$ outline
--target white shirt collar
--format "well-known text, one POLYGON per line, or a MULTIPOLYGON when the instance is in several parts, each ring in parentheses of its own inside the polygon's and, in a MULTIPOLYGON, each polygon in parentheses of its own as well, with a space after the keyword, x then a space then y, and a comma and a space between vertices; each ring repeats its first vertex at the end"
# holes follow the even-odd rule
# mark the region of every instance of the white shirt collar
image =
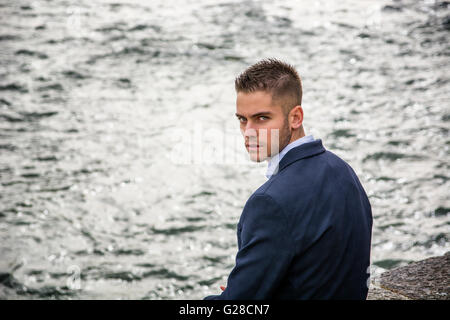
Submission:
POLYGON ((287 152, 291 150, 293 148, 301 145, 302 144, 314 141, 314 139, 312 135, 308 135, 294 141, 290 143, 280 152, 272 157, 268 160, 268 167, 265 175, 268 179, 273 175, 277 173, 278 169, 278 165, 281 160, 287 152))

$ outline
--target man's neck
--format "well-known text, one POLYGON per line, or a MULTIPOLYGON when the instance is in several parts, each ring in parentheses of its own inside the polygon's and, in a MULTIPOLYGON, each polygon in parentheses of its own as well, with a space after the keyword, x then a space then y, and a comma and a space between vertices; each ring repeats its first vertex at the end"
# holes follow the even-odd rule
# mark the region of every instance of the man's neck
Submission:
POLYGON ((300 129, 300 130, 294 132, 292 135, 290 140, 287 144, 287 145, 293 142, 294 141, 299 139, 305 136, 306 135, 304 130, 302 126, 300 129))

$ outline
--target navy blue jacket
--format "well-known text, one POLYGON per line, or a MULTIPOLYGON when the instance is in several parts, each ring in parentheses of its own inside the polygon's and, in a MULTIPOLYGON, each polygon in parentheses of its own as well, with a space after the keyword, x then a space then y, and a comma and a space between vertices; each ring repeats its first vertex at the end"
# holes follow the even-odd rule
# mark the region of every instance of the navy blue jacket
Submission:
POLYGON ((372 221, 371 206, 364 190, 353 169, 344 161, 324 147, 320 139, 306 143, 292 149, 279 162, 279 171, 253 193, 245 205, 237 227, 238 249, 235 266, 229 275, 225 290, 219 295, 205 297, 206 300, 219 299, 366 299, 368 291, 372 221))

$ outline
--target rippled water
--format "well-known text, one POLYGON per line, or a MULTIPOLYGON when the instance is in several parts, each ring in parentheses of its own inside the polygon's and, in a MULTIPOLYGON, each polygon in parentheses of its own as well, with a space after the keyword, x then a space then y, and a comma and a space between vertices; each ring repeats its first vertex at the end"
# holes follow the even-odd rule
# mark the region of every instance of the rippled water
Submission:
POLYGON ((449 251, 449 97, 449 1, 372 1, 368 0, 322 1, 94 1, 2 1, 0 5, 0 298, 195 299, 219 292, 234 264, 236 249, 236 224, 246 200, 264 180, 265 165, 243 161, 245 154, 235 118, 234 78, 249 65, 265 57, 277 57, 296 66, 304 82, 305 131, 323 140, 325 147, 342 157, 356 170, 371 200, 374 215, 372 273, 449 251))

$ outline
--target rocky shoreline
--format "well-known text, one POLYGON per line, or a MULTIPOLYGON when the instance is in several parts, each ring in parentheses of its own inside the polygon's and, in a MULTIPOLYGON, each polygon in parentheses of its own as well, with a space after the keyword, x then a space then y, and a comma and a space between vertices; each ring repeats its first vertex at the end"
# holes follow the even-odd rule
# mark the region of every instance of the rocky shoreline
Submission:
POLYGON ((385 272, 379 276, 372 279, 367 299, 374 300, 450 300, 450 251, 442 256, 433 257, 423 260, 411 263, 405 266, 396 268, 385 272))

